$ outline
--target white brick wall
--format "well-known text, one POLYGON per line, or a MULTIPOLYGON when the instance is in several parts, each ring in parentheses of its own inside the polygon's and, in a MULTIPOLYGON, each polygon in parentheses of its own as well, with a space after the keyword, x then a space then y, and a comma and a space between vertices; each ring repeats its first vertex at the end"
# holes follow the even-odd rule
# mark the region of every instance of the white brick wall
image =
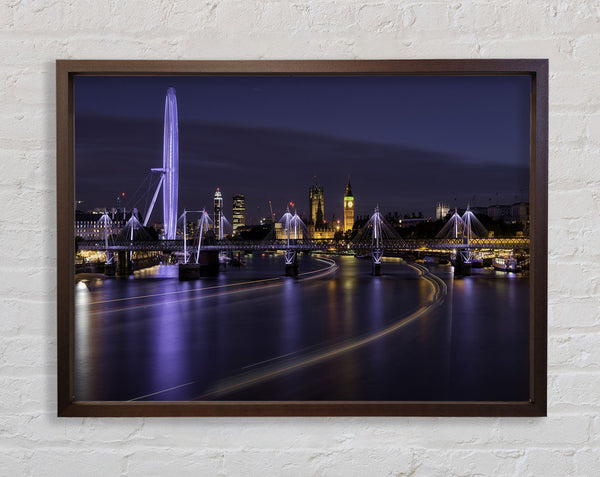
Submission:
POLYGON ((4 0, 0 6, 0 141, 0 231, 2 256, 0 267, 0 475, 70 476, 143 475, 299 475, 532 476, 600 475, 600 199, 600 5, 598 1, 516 0, 435 1, 337 0, 235 0, 137 1, 115 0, 4 0), (540 419, 378 418, 202 419, 56 419, 55 232, 55 149, 54 62, 55 58, 174 59, 451 58, 549 57, 550 61, 550 123, 549 418, 540 419))

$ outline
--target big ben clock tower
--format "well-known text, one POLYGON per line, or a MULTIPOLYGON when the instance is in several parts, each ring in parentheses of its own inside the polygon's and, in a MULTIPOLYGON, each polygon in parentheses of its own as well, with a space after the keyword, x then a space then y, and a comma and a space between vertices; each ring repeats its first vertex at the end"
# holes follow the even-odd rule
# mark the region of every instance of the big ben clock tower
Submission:
POLYGON ((355 204, 354 197, 352 193, 350 181, 350 177, 348 175, 348 182, 345 190, 344 203, 344 231, 352 230, 354 223, 354 216, 355 204))

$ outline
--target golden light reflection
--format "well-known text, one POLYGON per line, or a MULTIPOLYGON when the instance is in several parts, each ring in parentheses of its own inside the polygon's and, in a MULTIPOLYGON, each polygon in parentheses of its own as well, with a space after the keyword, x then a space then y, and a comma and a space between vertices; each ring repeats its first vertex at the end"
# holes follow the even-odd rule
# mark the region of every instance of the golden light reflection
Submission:
POLYGON ((328 333, 330 337, 338 336, 339 332, 339 308, 337 302, 338 285, 336 280, 329 280, 327 285, 328 307, 328 333))
POLYGON ((447 293, 447 288, 445 282, 435 275, 430 273, 428 269, 418 264, 406 264, 417 271, 420 278, 427 282, 430 289, 430 300, 427 304, 410 314, 402 317, 382 330, 360 338, 353 339, 301 357, 293 361, 271 366, 267 366, 261 370, 249 373, 244 373, 229 380, 220 387, 202 395, 197 399, 206 399, 213 396, 225 394, 278 377, 285 374, 332 358, 356 349, 368 344, 400 329, 409 323, 423 316, 432 309, 442 304, 447 293))

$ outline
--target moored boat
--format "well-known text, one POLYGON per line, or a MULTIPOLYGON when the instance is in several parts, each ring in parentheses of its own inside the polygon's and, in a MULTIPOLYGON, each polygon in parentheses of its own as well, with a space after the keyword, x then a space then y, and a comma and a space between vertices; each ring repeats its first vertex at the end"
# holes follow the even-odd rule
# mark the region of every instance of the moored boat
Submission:
POLYGON ((495 257, 492 261, 492 265, 494 269, 499 271, 516 273, 521 271, 522 267, 518 263, 516 259, 511 255, 509 258, 495 257))

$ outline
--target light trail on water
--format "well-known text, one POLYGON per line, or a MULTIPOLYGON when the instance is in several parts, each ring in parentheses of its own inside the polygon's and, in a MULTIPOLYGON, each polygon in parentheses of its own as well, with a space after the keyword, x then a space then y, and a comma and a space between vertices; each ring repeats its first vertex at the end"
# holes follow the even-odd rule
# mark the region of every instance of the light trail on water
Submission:
POLYGON ((266 369, 250 373, 245 373, 202 395, 195 398, 197 400, 204 400, 236 391, 272 379, 308 366, 313 365, 367 345, 396 331, 413 321, 423 316, 429 311, 441 305, 447 293, 447 287, 443 280, 430 272, 426 267, 416 264, 407 264, 407 266, 415 270, 418 274, 419 278, 424 280, 431 287, 428 296, 428 302, 415 311, 401 318, 386 328, 375 333, 327 348, 299 358, 292 363, 285 363, 278 366, 270 366, 266 369))
MULTIPOLYGON (((146 302, 138 304, 111 308, 104 308, 87 312, 91 315, 144 308, 155 306, 180 303, 208 298, 218 296, 222 296, 243 293, 260 289, 267 289, 281 286, 286 280, 282 277, 271 278, 251 280, 237 283, 218 285, 207 287, 196 288, 188 290, 180 290, 155 294, 143 295, 86 303, 86 306, 101 304, 139 300, 200 292, 208 290, 220 290, 226 288, 230 288, 227 290, 203 294, 198 296, 184 297, 168 301, 158 301, 146 302), (255 285, 259 283, 263 283, 263 285, 255 285)), ((329 266, 316 270, 302 273, 297 276, 304 276, 299 281, 311 280, 323 277, 333 273, 339 268, 337 264, 334 260, 321 258, 316 258, 316 260, 327 264, 329 266)))

